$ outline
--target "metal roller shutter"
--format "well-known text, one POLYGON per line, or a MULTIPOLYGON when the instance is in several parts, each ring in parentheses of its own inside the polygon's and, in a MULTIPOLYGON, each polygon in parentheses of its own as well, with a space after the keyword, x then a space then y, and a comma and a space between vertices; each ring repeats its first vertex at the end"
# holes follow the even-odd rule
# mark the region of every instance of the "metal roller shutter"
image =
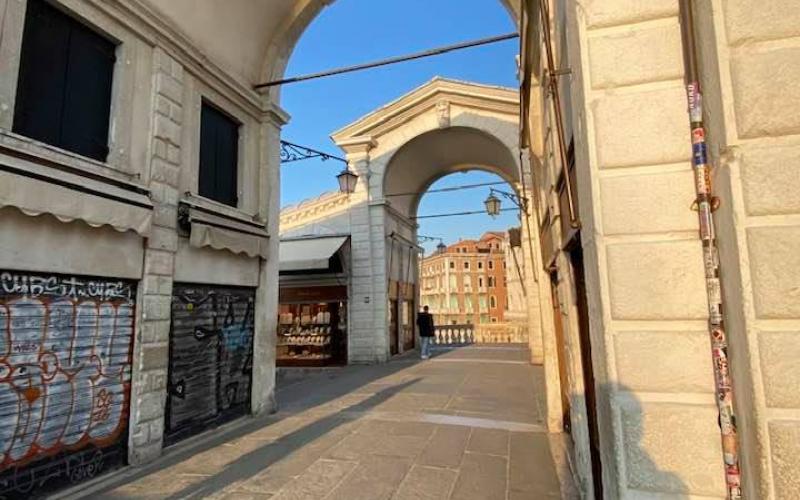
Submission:
POLYGON ((255 289, 176 284, 173 291, 170 341, 169 384, 165 443, 171 444, 249 413, 250 409, 254 320, 255 289))
POLYGON ((3 498, 30 497, 63 485, 77 483, 125 463, 126 453, 135 308, 135 286, 132 282, 84 277, 28 274, 8 271, 0 273, 0 451, 2 458, 0 469, 0 494, 3 498))

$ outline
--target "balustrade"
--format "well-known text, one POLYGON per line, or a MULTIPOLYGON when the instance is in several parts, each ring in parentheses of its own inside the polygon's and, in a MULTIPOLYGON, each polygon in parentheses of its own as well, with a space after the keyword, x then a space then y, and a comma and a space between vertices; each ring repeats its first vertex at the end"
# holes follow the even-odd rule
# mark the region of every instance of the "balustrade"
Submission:
POLYGON ((437 325, 435 329, 434 344, 442 346, 460 346, 474 344, 497 344, 528 343, 527 329, 522 325, 506 323, 495 323, 491 324, 437 325))

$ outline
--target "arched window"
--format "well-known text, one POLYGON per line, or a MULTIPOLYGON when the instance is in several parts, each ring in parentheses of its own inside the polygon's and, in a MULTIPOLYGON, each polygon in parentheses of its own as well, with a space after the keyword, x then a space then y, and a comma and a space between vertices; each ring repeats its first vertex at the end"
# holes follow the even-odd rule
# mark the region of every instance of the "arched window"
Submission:
POLYGON ((490 308, 494 309, 495 308, 497 307, 497 303, 496 298, 493 294, 491 297, 490 295, 490 308))

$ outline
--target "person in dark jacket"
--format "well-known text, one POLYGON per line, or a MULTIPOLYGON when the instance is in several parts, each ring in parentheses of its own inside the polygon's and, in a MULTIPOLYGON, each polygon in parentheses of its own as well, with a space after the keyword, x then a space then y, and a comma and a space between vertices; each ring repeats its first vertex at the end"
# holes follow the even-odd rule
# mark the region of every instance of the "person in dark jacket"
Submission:
POLYGON ((425 305, 422 312, 418 313, 417 324, 421 341, 421 359, 428 359, 430 356, 430 345, 435 333, 435 329, 433 317, 429 312, 429 307, 425 305))

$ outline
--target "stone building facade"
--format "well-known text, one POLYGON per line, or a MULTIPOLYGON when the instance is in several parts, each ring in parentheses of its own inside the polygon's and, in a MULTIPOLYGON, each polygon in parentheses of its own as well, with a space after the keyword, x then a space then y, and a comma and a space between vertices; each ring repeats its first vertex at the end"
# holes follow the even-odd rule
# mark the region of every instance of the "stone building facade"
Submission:
POLYGON ((443 250, 423 259, 420 264, 420 304, 429 306, 436 324, 473 325, 504 322, 507 306, 506 272, 505 249, 506 243, 502 233, 488 232, 476 240, 461 240, 443 250))
POLYGON ((278 201, 279 132, 288 115, 251 88, 251 84, 207 54, 147 2, 1 0, 0 5, 0 229, 0 328, 4 333, 2 365, 29 378, 24 392, 17 379, 3 379, 3 427, 13 433, 0 436, 7 457, 0 478, 4 496, 30 487, 25 478, 48 477, 38 488, 58 487, 75 478, 87 479, 121 463, 143 464, 159 456, 165 446, 233 418, 274 409, 274 336, 277 296, 277 253, 278 201), (221 202, 201 194, 210 149, 219 147, 207 135, 207 113, 217 113, 233 130, 230 179, 233 200, 221 202), (71 400, 70 412, 58 411, 65 397, 71 400))
MULTIPOLYGON (((571 420, 576 462, 584 493, 602 488, 606 498, 642 498, 651 496, 725 498, 727 475, 733 474, 722 451, 709 330, 709 307, 697 213, 691 209, 696 196, 693 179, 693 141, 690 131, 678 0, 551 2, 552 36, 564 122, 567 162, 560 161, 553 93, 537 85, 551 81, 538 2, 526 2, 522 25, 523 108, 531 111, 524 131, 535 171, 544 268, 553 289, 555 335, 545 335, 545 358, 562 360, 562 398, 550 393, 549 407, 561 406, 571 420), (571 224, 566 185, 573 189, 575 215, 581 224, 571 224), (562 346, 549 345, 548 339, 563 339, 562 346)), ((798 91, 793 82, 800 71, 797 43, 800 17, 789 1, 713 0, 693 3, 696 40, 713 189, 720 206, 714 214, 722 288, 719 295, 729 338, 728 363, 720 368, 731 372, 739 440, 742 492, 745 498, 782 499, 800 496, 798 385, 797 301, 793 292, 798 286, 798 206, 793 193, 798 181, 798 91)))

